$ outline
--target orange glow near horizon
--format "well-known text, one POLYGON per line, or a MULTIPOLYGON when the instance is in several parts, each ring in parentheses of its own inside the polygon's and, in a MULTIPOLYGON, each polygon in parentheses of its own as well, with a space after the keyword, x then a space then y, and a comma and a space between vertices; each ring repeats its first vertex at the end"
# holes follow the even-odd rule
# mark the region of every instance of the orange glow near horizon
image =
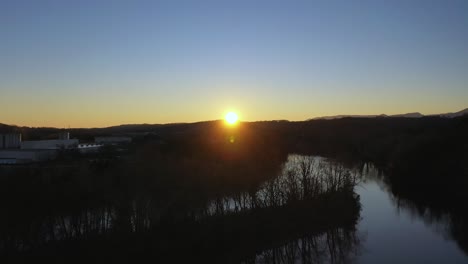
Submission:
POLYGON ((228 101, 220 97, 207 98, 201 106, 197 100, 180 103, 159 102, 152 96, 146 96, 142 99, 135 97, 129 98, 111 97, 107 100, 100 97, 93 97, 87 100, 79 96, 70 101, 60 97, 48 97, 42 98, 32 94, 27 101, 22 102, 9 95, 5 96, 2 91, 0 98, 0 124, 35 127, 78 128, 108 127, 126 124, 154 124, 189 123, 222 119, 223 126, 236 127, 240 125, 239 117, 242 122, 278 120, 300 121, 323 116, 344 115, 348 114, 355 115, 401 114, 413 112, 419 112, 425 115, 456 112, 466 108, 466 101, 459 95, 460 103, 454 102, 450 105, 430 103, 418 107, 400 102, 401 104, 394 106, 393 100, 387 104, 382 103, 369 105, 365 104, 355 104, 346 101, 345 97, 332 100, 320 100, 315 97, 307 101, 296 100, 294 103, 264 100, 255 100, 255 96, 228 101), (232 125, 225 119, 229 109, 238 116, 237 121, 232 125), (238 112, 237 109, 242 109, 242 115, 238 112), (231 109, 228 105, 237 105, 231 109), (220 108, 225 110, 220 112, 220 108))
POLYGON ((238 115, 234 112, 231 111, 229 112, 225 115, 225 120, 227 124, 232 125, 236 124, 238 121, 238 115))

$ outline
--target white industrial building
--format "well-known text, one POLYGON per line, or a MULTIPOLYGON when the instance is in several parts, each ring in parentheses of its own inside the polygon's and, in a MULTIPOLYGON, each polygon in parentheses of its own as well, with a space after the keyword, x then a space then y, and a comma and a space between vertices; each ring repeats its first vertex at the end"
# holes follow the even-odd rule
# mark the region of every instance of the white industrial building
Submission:
POLYGON ((0 149, 13 149, 18 148, 20 147, 21 139, 21 134, 0 134, 0 149))
POLYGON ((88 153, 95 152, 104 145, 113 144, 123 144, 132 142, 132 137, 119 136, 103 137, 96 137, 94 143, 80 143, 78 139, 70 139, 70 134, 67 132, 60 132, 57 139, 47 140, 32 140, 22 141, 21 134, 0 134, 0 164, 17 164, 35 162, 51 160, 56 158, 59 150, 66 150, 75 149, 82 153, 88 153))
POLYGON ((46 149, 50 150, 67 149, 77 148, 79 143, 78 139, 70 139, 70 137, 69 132, 63 132, 59 133, 59 139, 49 140, 24 141, 21 142, 21 149, 46 149))
POLYGON ((60 139, 48 140, 22 141, 21 134, 0 134, 0 164, 16 164, 51 160, 56 158, 57 154, 57 150, 64 149, 70 149, 77 148, 79 143, 78 139, 70 139, 68 132, 58 134, 60 139))
POLYGON ((21 149, 46 149, 50 150, 69 149, 75 148, 79 145, 79 140, 77 139, 56 139, 54 140, 48 140, 26 141, 22 141, 21 144, 21 149))
POLYGON ((99 148, 103 146, 102 144, 92 143, 80 143, 82 144, 78 144, 77 149, 82 153, 89 153, 96 152, 99 148))
POLYGON ((131 137, 119 136, 115 136, 111 137, 95 137, 95 142, 99 144, 116 144, 129 143, 133 140, 132 139, 131 137))
POLYGON ((55 159, 57 154, 57 150, 41 150, 37 149, 33 150, 9 149, 0 150, 0 164, 18 164, 34 162, 45 161, 55 159))

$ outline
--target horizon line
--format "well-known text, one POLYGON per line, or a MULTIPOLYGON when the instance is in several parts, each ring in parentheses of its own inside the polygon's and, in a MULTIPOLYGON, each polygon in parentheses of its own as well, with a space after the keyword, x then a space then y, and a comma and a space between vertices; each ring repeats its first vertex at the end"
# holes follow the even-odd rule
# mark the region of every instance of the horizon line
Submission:
MULTIPOLYGON (((453 112, 430 114, 423 114, 420 112, 410 112, 399 114, 383 114, 385 113, 377 114, 342 114, 321 116, 317 116, 306 119, 299 120, 281 119, 247 120, 239 120, 240 123, 267 122, 279 121, 296 122, 300 122, 316 120, 323 120, 328 118, 335 119, 350 117, 356 117, 354 118, 365 117, 369 118, 385 116, 390 117, 394 117, 402 115, 414 114, 418 114, 423 115, 420 117, 426 117, 437 116, 460 113, 466 111, 468 111, 468 107, 461 110, 453 112)), ((70 129, 103 129, 121 126, 144 125, 157 125, 166 126, 164 125, 193 124, 207 122, 218 122, 224 119, 214 119, 210 120, 187 121, 163 123, 124 123, 113 125, 98 127, 69 127, 43 126, 34 126, 0 123, 0 125, 3 125, 15 127, 38 128, 70 129)))

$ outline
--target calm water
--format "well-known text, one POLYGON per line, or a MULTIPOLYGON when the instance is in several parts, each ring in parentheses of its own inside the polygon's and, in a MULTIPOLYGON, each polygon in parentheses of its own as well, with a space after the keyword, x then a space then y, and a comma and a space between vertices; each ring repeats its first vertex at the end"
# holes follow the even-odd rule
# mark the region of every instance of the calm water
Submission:
MULTIPOLYGON (((340 163, 330 162, 322 158, 289 155, 287 162, 277 164, 281 169, 279 176, 261 184, 253 197, 246 192, 233 197, 222 197, 207 204, 206 211, 202 206, 192 218, 191 226, 178 221, 175 226, 161 222, 158 209, 163 212, 163 207, 151 200, 130 200, 130 204, 89 207, 82 211, 65 214, 50 215, 41 211, 32 213, 32 221, 27 213, 25 218, 20 214, 15 218, 11 215, 0 231, 0 250, 9 248, 28 249, 28 245, 46 244, 50 241, 60 241, 78 238, 93 241, 93 235, 117 234, 140 231, 143 235, 153 226, 163 226, 157 232, 163 232, 167 226, 176 230, 182 227, 191 232, 194 243, 204 242, 197 229, 192 226, 199 219, 219 219, 197 227, 204 231, 203 237, 209 237, 207 233, 214 239, 219 239, 219 232, 224 235, 222 226, 226 223, 226 228, 243 232, 236 240, 236 234, 226 233, 223 244, 205 242, 208 246, 201 253, 197 250, 193 251, 190 243, 179 249, 181 239, 185 239, 185 235, 172 237, 172 232, 160 243, 166 246, 171 241, 175 252, 185 252, 188 257, 198 253, 202 255, 201 259, 209 259, 213 253, 212 246, 218 246, 219 263, 229 262, 236 263, 284 263, 468 263, 468 254, 459 247, 464 243, 467 223, 461 218, 456 218, 448 212, 438 213, 427 207, 416 207, 412 201, 403 199, 391 192, 384 176, 371 166, 366 166, 361 170, 349 168, 340 163), (290 206, 282 194, 290 194, 293 189, 301 191, 301 181, 291 181, 290 175, 299 175, 307 160, 312 161, 312 179, 320 179, 321 192, 326 194, 335 174, 345 175, 354 182, 346 190, 352 196, 340 196, 343 201, 352 201, 352 205, 330 206, 329 200, 320 200, 321 205, 329 203, 322 207, 341 212, 324 219, 326 226, 319 228, 308 228, 321 225, 316 223, 319 218, 315 212, 326 212, 322 216, 328 211, 310 211, 301 207, 299 216, 292 220, 291 215, 277 210, 266 216, 261 224, 276 223, 273 227, 263 228, 254 220, 241 212, 250 212, 252 208, 290 206), (355 208, 351 223, 332 223, 331 219, 346 219, 344 212, 350 208, 355 208), (268 239, 257 239, 262 230, 268 230, 268 239), (454 230, 460 231, 456 241, 452 235, 454 230), (236 241, 245 241, 248 246, 243 247, 236 241), (241 249, 229 252, 226 248, 241 249), (218 224, 218 229, 214 228, 212 223, 218 224), (355 178, 359 183, 355 187, 355 178), (358 201, 355 192, 360 196, 358 201)), ((157 244, 151 251, 161 249, 157 244)), ((110 255, 114 254, 114 248, 110 248, 110 255)))
MULTIPOLYGON (((349 246, 341 247, 335 251, 346 251, 345 256, 341 258, 337 257, 330 257, 335 253, 330 253, 326 242, 330 235, 326 233, 315 238, 318 242, 314 244, 315 250, 305 253, 310 255, 310 262, 303 259, 304 251, 301 245, 303 238, 289 243, 278 249, 280 257, 265 259, 264 255, 271 256, 272 250, 266 251, 257 255, 256 263, 390 263, 468 263, 468 257, 450 236, 450 216, 446 215, 433 216, 428 208, 422 211, 417 209, 410 201, 401 201, 389 191, 383 176, 375 169, 370 166, 366 166, 362 172, 360 182, 354 191, 359 194, 362 207, 360 214, 361 218, 356 228, 354 241, 349 246), (283 257, 293 254, 293 260, 283 257), (315 254, 321 251, 325 254, 315 254)), ((294 167, 294 155, 290 155, 285 167, 294 167)))
POLYGON ((358 226, 358 232, 363 236, 361 253, 358 257, 358 263, 468 263, 468 258, 455 242, 448 237, 446 229, 446 224, 443 220, 430 222, 430 218, 424 219, 420 216, 416 215, 411 209, 398 206, 397 199, 388 192, 385 185, 377 176, 375 171, 370 171, 368 177, 357 187, 356 192, 360 195, 362 207, 361 216, 362 218, 358 226))

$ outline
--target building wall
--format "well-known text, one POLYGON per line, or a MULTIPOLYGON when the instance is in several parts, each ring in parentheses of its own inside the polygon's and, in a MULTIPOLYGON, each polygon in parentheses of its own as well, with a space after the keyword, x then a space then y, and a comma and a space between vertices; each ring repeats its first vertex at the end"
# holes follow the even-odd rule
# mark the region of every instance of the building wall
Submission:
POLYGON ((49 160, 55 159, 57 156, 57 151, 55 150, 40 150, 42 151, 37 151, 35 152, 35 156, 33 161, 37 162, 49 160))
POLYGON ((96 143, 103 144, 120 143, 129 143, 133 140, 132 139, 131 137, 96 137, 95 140, 96 143))
POLYGON ((13 149, 20 148, 21 142, 21 134, 2 134, 4 135, 0 135, 0 149, 13 149))
POLYGON ((102 144, 90 143, 83 143, 78 145, 78 150, 82 153, 91 153, 96 152, 103 146, 102 144))
POLYGON ((62 140, 69 140, 70 138, 70 133, 68 132, 63 132, 59 133, 59 139, 62 140))
POLYGON ((14 164, 23 163, 38 162, 43 161, 50 160, 55 158, 57 154, 57 150, 21 150, 0 150, 0 164, 14 164))
POLYGON ((67 149, 77 147, 78 143, 79 143, 78 139, 73 139, 63 140, 57 139, 59 140, 49 140, 29 141, 25 141, 21 142, 21 149, 53 149, 57 150, 58 149, 65 148, 67 149))

